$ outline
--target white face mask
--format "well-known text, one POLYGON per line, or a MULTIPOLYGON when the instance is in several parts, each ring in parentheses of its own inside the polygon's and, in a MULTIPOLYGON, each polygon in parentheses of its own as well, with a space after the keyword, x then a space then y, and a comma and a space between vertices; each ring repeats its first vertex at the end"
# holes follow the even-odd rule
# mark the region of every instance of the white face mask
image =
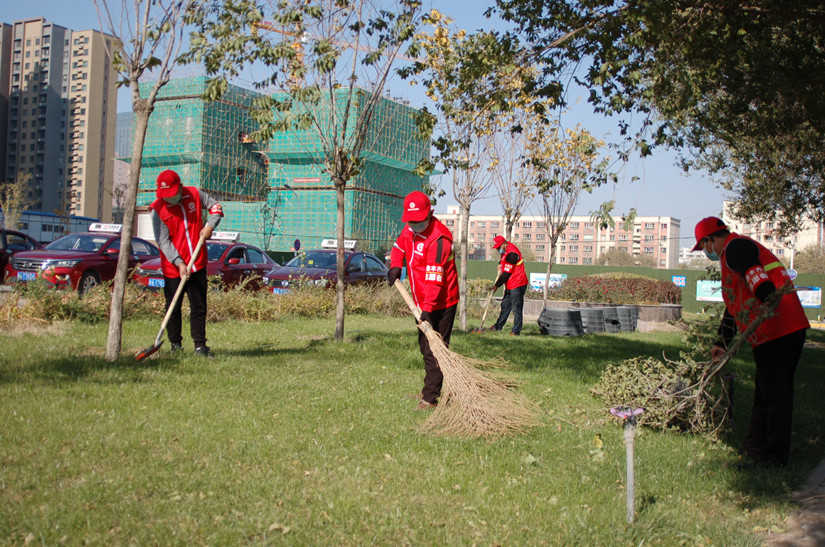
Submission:
POLYGON ((167 198, 163 198, 166 203, 172 205, 174 205, 180 202, 182 195, 180 194, 176 194, 178 195, 167 198))

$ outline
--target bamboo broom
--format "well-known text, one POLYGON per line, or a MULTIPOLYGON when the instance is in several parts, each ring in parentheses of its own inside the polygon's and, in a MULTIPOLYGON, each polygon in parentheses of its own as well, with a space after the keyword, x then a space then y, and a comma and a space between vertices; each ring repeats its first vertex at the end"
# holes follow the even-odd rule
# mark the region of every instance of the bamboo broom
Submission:
POLYGON ((481 373, 476 367, 484 363, 476 360, 465 358, 449 350, 438 332, 426 321, 421 321, 420 311, 400 281, 396 280, 394 285, 404 299, 417 321, 419 329, 425 334, 431 350, 444 377, 441 396, 435 409, 419 430, 436 436, 481 437, 492 439, 525 431, 537 424, 535 405, 525 397, 513 390, 513 384, 500 379, 489 378, 481 373))

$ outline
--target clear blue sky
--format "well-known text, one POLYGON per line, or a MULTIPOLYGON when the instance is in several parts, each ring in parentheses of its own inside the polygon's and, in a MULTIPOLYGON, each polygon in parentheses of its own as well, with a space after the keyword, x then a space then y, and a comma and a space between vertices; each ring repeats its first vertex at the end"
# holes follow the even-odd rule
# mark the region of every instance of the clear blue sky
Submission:
MULTIPOLYGON (((686 246, 696 222, 703 217, 720 213, 725 193, 713 185, 707 177, 695 174, 686 177, 674 164, 675 154, 667 151, 657 151, 652 158, 632 159, 622 171, 619 182, 601 188, 582 199, 576 214, 588 214, 606 200, 615 199, 617 203, 615 211, 620 214, 634 207, 640 215, 649 216, 653 215, 672 216, 682 220, 682 246, 686 246)), ((92 0, 30 0, 20 1, 4 0, 0 18, 7 23, 26 18, 43 17, 54 23, 74 30, 99 29, 97 14, 92 0)), ((486 6, 492 4, 492 0, 473 2, 466 0, 425 0, 425 6, 450 15, 464 28, 469 31, 479 28, 489 28, 498 24, 485 19, 482 14, 486 6)), ((574 108, 567 118, 570 126, 580 123, 596 135, 607 141, 618 139, 618 129, 614 121, 592 114, 585 103, 574 108)), ((403 81, 397 79, 391 83, 393 95, 408 97, 414 105, 421 105, 423 99, 403 81)), ((479 213, 499 213, 495 196, 477 203, 473 210, 479 213)), ((455 203, 449 196, 450 188, 446 188, 448 195, 439 200, 438 211, 443 211, 448 204, 455 203)), ((128 96, 121 93, 118 111, 130 111, 128 96)), ((120 0, 112 0, 113 5, 120 6, 120 0)), ((570 97, 572 103, 577 97, 570 97)))

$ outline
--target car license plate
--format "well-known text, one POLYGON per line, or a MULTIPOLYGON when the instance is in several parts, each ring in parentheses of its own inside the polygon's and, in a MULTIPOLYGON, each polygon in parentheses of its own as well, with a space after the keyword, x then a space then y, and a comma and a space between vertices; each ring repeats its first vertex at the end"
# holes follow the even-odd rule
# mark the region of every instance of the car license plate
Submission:
POLYGON ((36 273, 34 272, 18 272, 17 275, 17 279, 20 281, 34 281, 36 278, 36 273))
POLYGON ((156 278, 149 278, 148 281, 148 287, 157 287, 161 288, 165 286, 165 280, 161 278, 160 279, 156 278))
POLYGON ((290 291, 288 289, 284 288, 277 287, 273 287, 272 289, 272 293, 275 294, 286 294, 290 291))

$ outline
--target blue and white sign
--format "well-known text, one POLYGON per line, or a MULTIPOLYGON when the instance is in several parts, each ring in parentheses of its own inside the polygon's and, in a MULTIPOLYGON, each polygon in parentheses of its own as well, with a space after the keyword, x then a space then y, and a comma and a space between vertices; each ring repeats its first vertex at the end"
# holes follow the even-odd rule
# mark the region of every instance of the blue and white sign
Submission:
POLYGON ((805 290, 796 291, 803 307, 810 308, 820 308, 822 301, 822 291, 821 287, 806 287, 805 290))
POLYGON ((678 276, 674 275, 673 277, 672 275, 672 281, 675 286, 684 287, 686 286, 686 276, 678 276))
POLYGON ((721 281, 699 280, 696 287, 696 301, 723 302, 721 281))
POLYGON ((788 276, 789 276, 791 280, 795 280, 798 274, 798 272, 794 269, 789 269, 788 271, 787 269, 788 276))
MULTIPOLYGON (((530 286, 531 290, 543 290, 546 277, 546 274, 540 273, 530 273, 530 286)), ((548 288, 553 288, 558 286, 567 278, 567 274, 557 274, 551 273, 548 285, 548 288)))

